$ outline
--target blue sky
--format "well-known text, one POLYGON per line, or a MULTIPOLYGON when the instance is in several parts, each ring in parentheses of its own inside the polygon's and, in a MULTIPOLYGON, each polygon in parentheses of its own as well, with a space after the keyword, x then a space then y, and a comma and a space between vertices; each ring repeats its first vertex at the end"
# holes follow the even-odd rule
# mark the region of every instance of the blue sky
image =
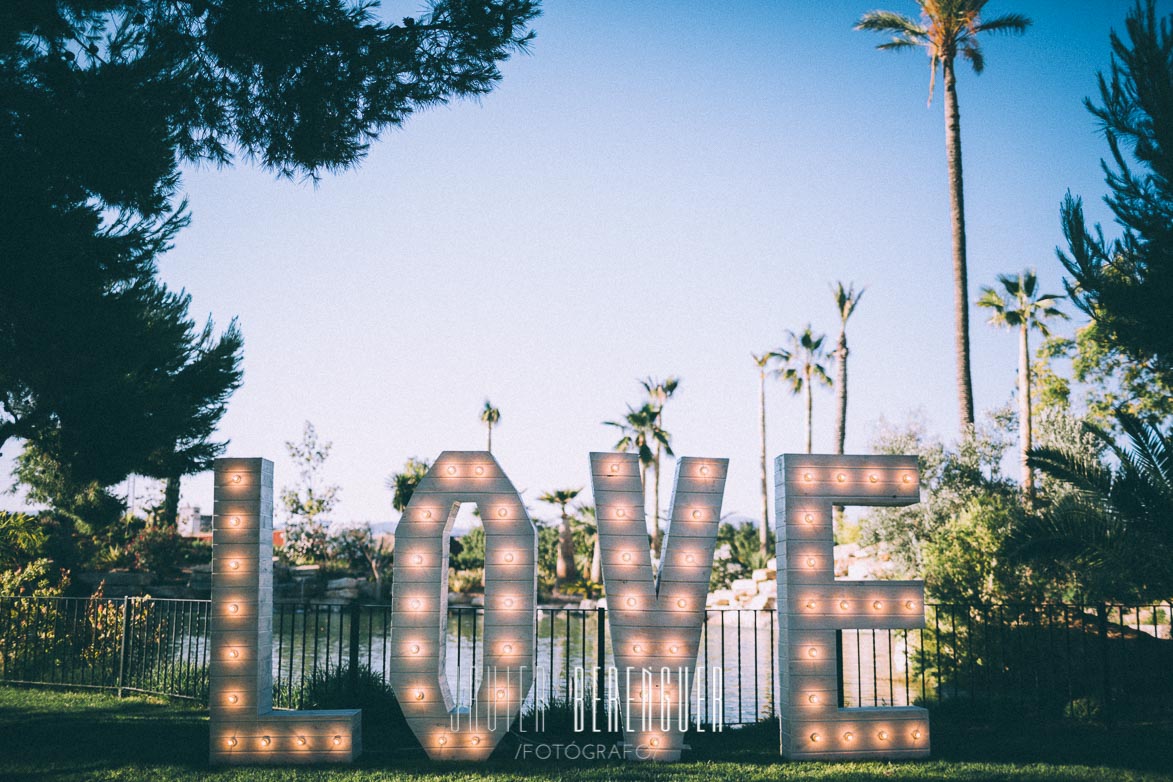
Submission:
MULTIPOLYGON (((639 399, 637 377, 678 374, 684 382, 664 414, 678 454, 731 457, 725 509, 754 515, 758 500, 757 374, 749 354, 780 345, 788 328, 837 329, 829 283, 839 279, 869 286, 851 326, 849 451, 864 451, 876 421, 922 410, 933 430, 956 436, 948 213, 941 100, 926 108, 929 67, 923 54, 877 52, 878 37, 851 28, 872 2, 547 2, 530 55, 509 61, 501 87, 478 103, 464 102, 419 115, 375 144, 360 169, 324 179, 319 186, 285 182, 249 165, 186 172, 193 222, 161 264, 165 281, 192 293, 193 312, 224 324, 238 315, 245 335, 245 382, 220 426, 234 456, 264 456, 277 462, 277 487, 295 478, 282 448, 308 418, 335 447, 325 477, 343 486, 339 519, 393 519, 383 479, 410 456, 484 447, 478 412, 486 396, 503 411, 494 453, 531 504, 542 490, 588 485, 588 451, 609 449, 616 436, 600 424, 639 399)), ((1026 37, 986 40, 987 73, 959 76, 972 298, 997 275, 1035 265, 1046 288, 1060 288, 1058 208, 1066 190, 1085 196, 1092 218, 1107 221, 1099 159, 1107 150, 1081 100, 1095 91, 1095 72, 1108 64, 1108 29, 1122 29, 1125 3, 992 2, 989 12, 1022 11, 1035 20, 1026 37)), ((1015 383, 1016 341, 972 314, 976 405, 981 411, 1008 401, 1015 383)), ((802 405, 772 382, 768 402, 770 455, 802 449, 802 405)), ((833 395, 819 390, 815 400, 815 450, 831 449, 833 395)), ((209 507, 213 482, 207 473, 184 481, 184 499, 209 507)), ((892 0, 879 6, 912 14, 913 2, 892 0)), ((415 13, 415 5, 395 3, 390 13, 415 13)))

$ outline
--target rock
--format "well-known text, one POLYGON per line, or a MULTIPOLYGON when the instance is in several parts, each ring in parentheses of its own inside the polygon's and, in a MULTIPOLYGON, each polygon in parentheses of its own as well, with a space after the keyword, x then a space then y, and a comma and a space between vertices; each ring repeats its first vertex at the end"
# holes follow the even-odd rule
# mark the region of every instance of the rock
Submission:
POLYGON ((734 593, 730 590, 723 589, 710 592, 706 601, 706 607, 729 607, 734 601, 734 593))
POLYGON ((760 610, 769 610, 775 608, 775 598, 773 595, 759 594, 750 598, 745 604, 745 609, 760 610))
POLYGON ((578 604, 578 609, 583 610, 594 610, 596 607, 596 601, 589 599, 584 599, 578 604))
POLYGON ((340 589, 356 589, 359 583, 359 579, 346 577, 341 578, 329 579, 326 583, 326 588, 328 592, 340 589))
POLYGON ((350 588, 348 589, 328 589, 325 593, 326 600, 356 600, 359 596, 359 592, 357 588, 350 588))
POLYGON ((758 595, 776 596, 777 586, 776 580, 759 583, 759 588, 758 595))
POLYGON ((755 569, 752 573, 752 579, 756 582, 763 582, 768 580, 771 578, 770 571, 764 568, 762 569, 755 569))
POLYGON ((768 559, 766 563, 766 569, 776 572, 777 568, 777 559, 773 557, 768 559))
POLYGON ((756 581, 752 579, 738 579, 731 582, 730 588, 735 596, 744 595, 750 596, 757 594, 758 590, 756 581))
POLYGON ((485 598, 483 594, 477 594, 472 596, 469 602, 471 606, 483 607, 485 604, 485 598))

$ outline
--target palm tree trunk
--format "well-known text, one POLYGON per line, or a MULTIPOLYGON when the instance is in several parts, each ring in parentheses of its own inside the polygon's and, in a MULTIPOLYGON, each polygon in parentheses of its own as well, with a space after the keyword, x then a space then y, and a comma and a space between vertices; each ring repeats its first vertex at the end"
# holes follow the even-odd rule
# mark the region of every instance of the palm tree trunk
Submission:
POLYGON ((764 557, 768 556, 769 509, 768 500, 768 471, 766 427, 765 388, 765 371, 763 368, 760 372, 760 390, 759 394, 760 408, 761 460, 762 523, 759 532, 760 554, 764 557))
MULTIPOLYGON (((848 370, 847 365, 848 351, 846 335, 846 320, 841 325, 837 348, 837 354, 838 360, 836 377, 837 409, 835 432, 835 440, 836 454, 844 454, 845 445, 848 393, 847 383, 848 379, 848 370)), ((834 506, 833 512, 834 518, 834 530, 839 531, 842 527, 844 512, 844 506, 834 506)))
POLYGON ((813 403, 813 398, 811 386, 811 374, 809 368, 805 371, 804 386, 805 410, 805 449, 808 454, 812 453, 813 425, 812 415, 813 403))
POLYGON ((574 544, 569 515, 566 513, 565 506, 562 506, 559 542, 559 554, 556 566, 556 581, 559 586, 568 582, 576 580, 578 576, 576 563, 574 557, 574 544))
POLYGON ((654 467, 655 471, 653 509, 653 549, 656 557, 660 557, 661 543, 661 530, 659 525, 660 517, 660 482, 662 447, 658 442, 656 449, 654 467))
POLYGON ((957 387, 961 433, 963 437, 969 437, 974 425, 974 406, 970 362, 967 266, 963 187, 963 176, 959 112, 953 60, 947 59, 943 63, 946 139, 952 237, 955 323, 955 349, 957 365, 957 387))
POLYGON ((487 427, 488 431, 487 446, 487 450, 490 454, 492 451, 492 423, 488 423, 487 427))
POLYGON ((1020 328, 1019 387, 1021 467, 1023 492, 1028 503, 1034 502, 1034 485, 1033 472, 1028 465, 1028 455, 1032 445, 1032 418, 1029 337, 1029 323, 1023 323, 1020 328))
POLYGON ((643 492, 644 500, 644 506, 642 510, 645 515, 645 525, 646 527, 647 507, 646 497, 647 489, 647 466, 640 461, 641 484, 641 488, 643 492))

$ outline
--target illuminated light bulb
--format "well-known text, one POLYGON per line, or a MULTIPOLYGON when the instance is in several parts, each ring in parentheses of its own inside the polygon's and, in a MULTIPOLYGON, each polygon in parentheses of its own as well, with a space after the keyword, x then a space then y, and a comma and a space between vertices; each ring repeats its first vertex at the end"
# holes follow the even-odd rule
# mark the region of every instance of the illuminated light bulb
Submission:
POLYGON ((342 736, 336 734, 332 739, 332 744, 335 746, 340 746, 342 743, 342 736))
POLYGON ((476 735, 471 738, 471 741, 473 745, 478 745, 481 741, 481 737, 478 735, 476 735))
POLYGON ((425 692, 421 689, 417 689, 415 693, 415 699, 418 701, 422 701, 425 697, 425 692))
POLYGON ((423 518, 426 519, 431 519, 432 517, 432 511, 430 510, 425 510, 423 513, 423 518))
POLYGON ((815 601, 811 600, 807 600, 809 601, 806 601, 805 606, 808 610, 813 610, 815 607, 815 601))
POLYGON ((849 731, 843 734, 844 741, 849 742, 853 741, 854 737, 854 733, 849 731))
POLYGON ((809 658, 818 658, 818 651, 816 647, 810 647, 807 653, 809 658))
POLYGON ((621 508, 616 511, 617 518, 625 518, 626 516, 626 510, 622 508, 621 508))
POLYGON ((305 746, 307 742, 305 736, 298 736, 296 740, 298 746, 305 746))
POLYGON ((812 743, 817 743, 821 741, 821 736, 818 732, 810 734, 810 739, 812 743))
POLYGON ((241 520, 239 516, 233 516, 230 520, 231 526, 235 527, 239 527, 241 523, 241 520))
POLYGON ((448 466, 446 471, 449 476, 454 476, 457 472, 456 466, 448 466))
POLYGON ((505 689, 498 689, 496 692, 496 700, 502 700, 506 698, 507 693, 505 689))
POLYGON ((420 644, 412 644, 409 648, 410 654, 419 654, 421 650, 420 644))
POLYGON ((236 705, 239 701, 239 696, 235 694, 230 694, 227 699, 229 704, 236 705))
POLYGON ((847 600, 841 600, 839 604, 840 609, 843 610, 848 610, 849 606, 849 604, 847 600))
POLYGON ((506 563, 513 563, 515 559, 515 555, 511 552, 506 552, 503 558, 506 563))
POLYGON ((922 735, 921 731, 918 729, 917 730, 913 730, 911 735, 914 740, 919 740, 922 735))
POLYGON ((263 736, 261 739, 261 743, 262 747, 269 747, 271 743, 271 738, 268 736, 263 736))
POLYGON ((414 610, 418 610, 422 608, 423 604, 422 600, 415 598, 409 602, 410 607, 414 610))
POLYGON ((230 648, 227 653, 229 658, 234 659, 238 659, 240 655, 239 651, 234 648, 230 648))
POLYGON ((681 598, 676 601, 677 606, 682 609, 687 607, 687 599, 681 598))
POLYGON ((915 608, 915 602, 911 600, 907 600, 904 605, 905 605, 905 608, 911 610, 915 608))
POLYGON ((503 600, 503 604, 505 608, 513 608, 515 605, 515 599, 511 597, 508 597, 503 600))
POLYGON ((807 566, 811 568, 815 567, 817 563, 815 557, 808 557, 806 561, 807 566))
POLYGON ((423 556, 419 554, 415 554, 412 558, 412 563, 416 565, 422 565, 424 561, 423 556))
POLYGON ((804 516, 804 521, 808 524, 813 524, 815 520, 814 514, 810 513, 806 513, 804 516))
POLYGON ((872 473, 873 474, 869 474, 868 479, 870 483, 874 483, 878 482, 878 477, 876 474, 872 473))
POLYGON ((233 614, 237 614, 240 609, 239 605, 235 603, 228 604, 228 609, 229 613, 233 614))
POLYGON ((697 520, 701 519, 703 513, 699 510, 693 510, 691 514, 693 520, 697 520))
POLYGON ((478 466, 474 469, 474 473, 478 476, 482 476, 484 474, 484 470, 483 466, 478 466))
POLYGON ((618 473, 620 469, 620 463, 610 463, 610 473, 618 473))
POLYGON ((502 646, 503 652, 507 654, 511 654, 514 648, 512 644, 507 643, 502 646))
POLYGON ((637 604, 637 599, 633 597, 626 598, 626 603, 628 607, 635 607, 637 604))
POLYGON ((685 563, 691 565, 696 563, 696 559, 695 555, 691 554, 687 554, 685 557, 685 563))
POLYGON ((671 645, 669 648, 669 652, 674 655, 678 653, 679 649, 680 648, 676 645, 671 645))
POLYGON ((803 477, 804 481, 809 482, 813 480, 813 475, 810 471, 803 473, 803 477))
POLYGON ((643 649, 641 644, 635 644, 632 648, 633 652, 638 654, 642 652, 643 649))
POLYGON ((446 745, 448 740, 446 736, 440 736, 437 742, 441 745, 439 746, 444 746, 446 745))
POLYGON ((235 737, 231 737, 227 739, 226 743, 228 747, 236 747, 238 743, 237 739, 235 737))
POLYGON ((498 509, 497 515, 501 518, 504 518, 508 516, 508 510, 503 507, 498 509))
POLYGON ((630 552, 624 552, 621 557, 622 561, 625 563, 630 563, 632 560, 632 556, 630 552))
POLYGON ((652 738, 649 743, 651 747, 658 747, 659 745, 659 739, 657 738, 652 738))
POLYGON ((902 483, 907 484, 912 483, 912 476, 908 474, 904 474, 901 479, 902 483))
POLYGON ((883 602, 879 600, 877 600, 873 602, 873 607, 875 610, 879 610, 883 608, 883 602))
POLYGON ((702 465, 699 469, 700 475, 705 476, 709 475, 710 469, 708 465, 702 465))
POLYGON ((838 473, 836 476, 836 480, 841 483, 846 481, 846 475, 843 473, 838 473))
POLYGON ((233 484, 239 484, 242 480, 242 476, 239 474, 234 474, 231 479, 233 484))
POLYGON ((810 694, 808 697, 808 701, 812 704, 818 704, 820 700, 818 694, 810 694))
POLYGON ((889 736, 886 730, 880 730, 877 735, 880 740, 884 741, 888 740, 889 736))
POLYGON ((240 568, 240 564, 239 560, 234 559, 229 561, 229 567, 234 570, 238 570, 240 568))

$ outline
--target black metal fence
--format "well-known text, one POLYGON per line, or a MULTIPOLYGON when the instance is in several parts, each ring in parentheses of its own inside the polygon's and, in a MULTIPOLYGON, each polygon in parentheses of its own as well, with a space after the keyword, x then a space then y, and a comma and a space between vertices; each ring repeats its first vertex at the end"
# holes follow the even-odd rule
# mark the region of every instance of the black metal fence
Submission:
MULTIPOLYGON (((839 645, 843 705, 849 707, 941 702, 984 702, 1027 706, 1059 714, 1071 709, 1151 716, 1173 714, 1173 640, 1169 635, 1173 603, 1140 606, 1014 605, 928 605, 924 630, 844 630, 839 645)), ((0 597, 0 681, 151 693, 207 701, 209 602, 198 600, 0 597)), ((280 604, 274 608, 274 704, 295 709, 305 706, 306 683, 314 677, 358 677, 363 667, 386 677, 391 629, 390 607, 381 605, 280 604)), ((722 681, 721 714, 707 697, 701 712, 709 722, 748 723, 773 715, 776 698, 775 616, 773 610, 708 610, 697 663, 722 681)), ((577 667, 588 677, 611 664, 605 609, 540 608, 538 612, 536 685, 531 697, 538 703, 565 698, 577 667)), ((480 608, 454 607, 449 611, 447 660, 450 685, 457 701, 468 702, 479 681, 484 618, 480 608)))

